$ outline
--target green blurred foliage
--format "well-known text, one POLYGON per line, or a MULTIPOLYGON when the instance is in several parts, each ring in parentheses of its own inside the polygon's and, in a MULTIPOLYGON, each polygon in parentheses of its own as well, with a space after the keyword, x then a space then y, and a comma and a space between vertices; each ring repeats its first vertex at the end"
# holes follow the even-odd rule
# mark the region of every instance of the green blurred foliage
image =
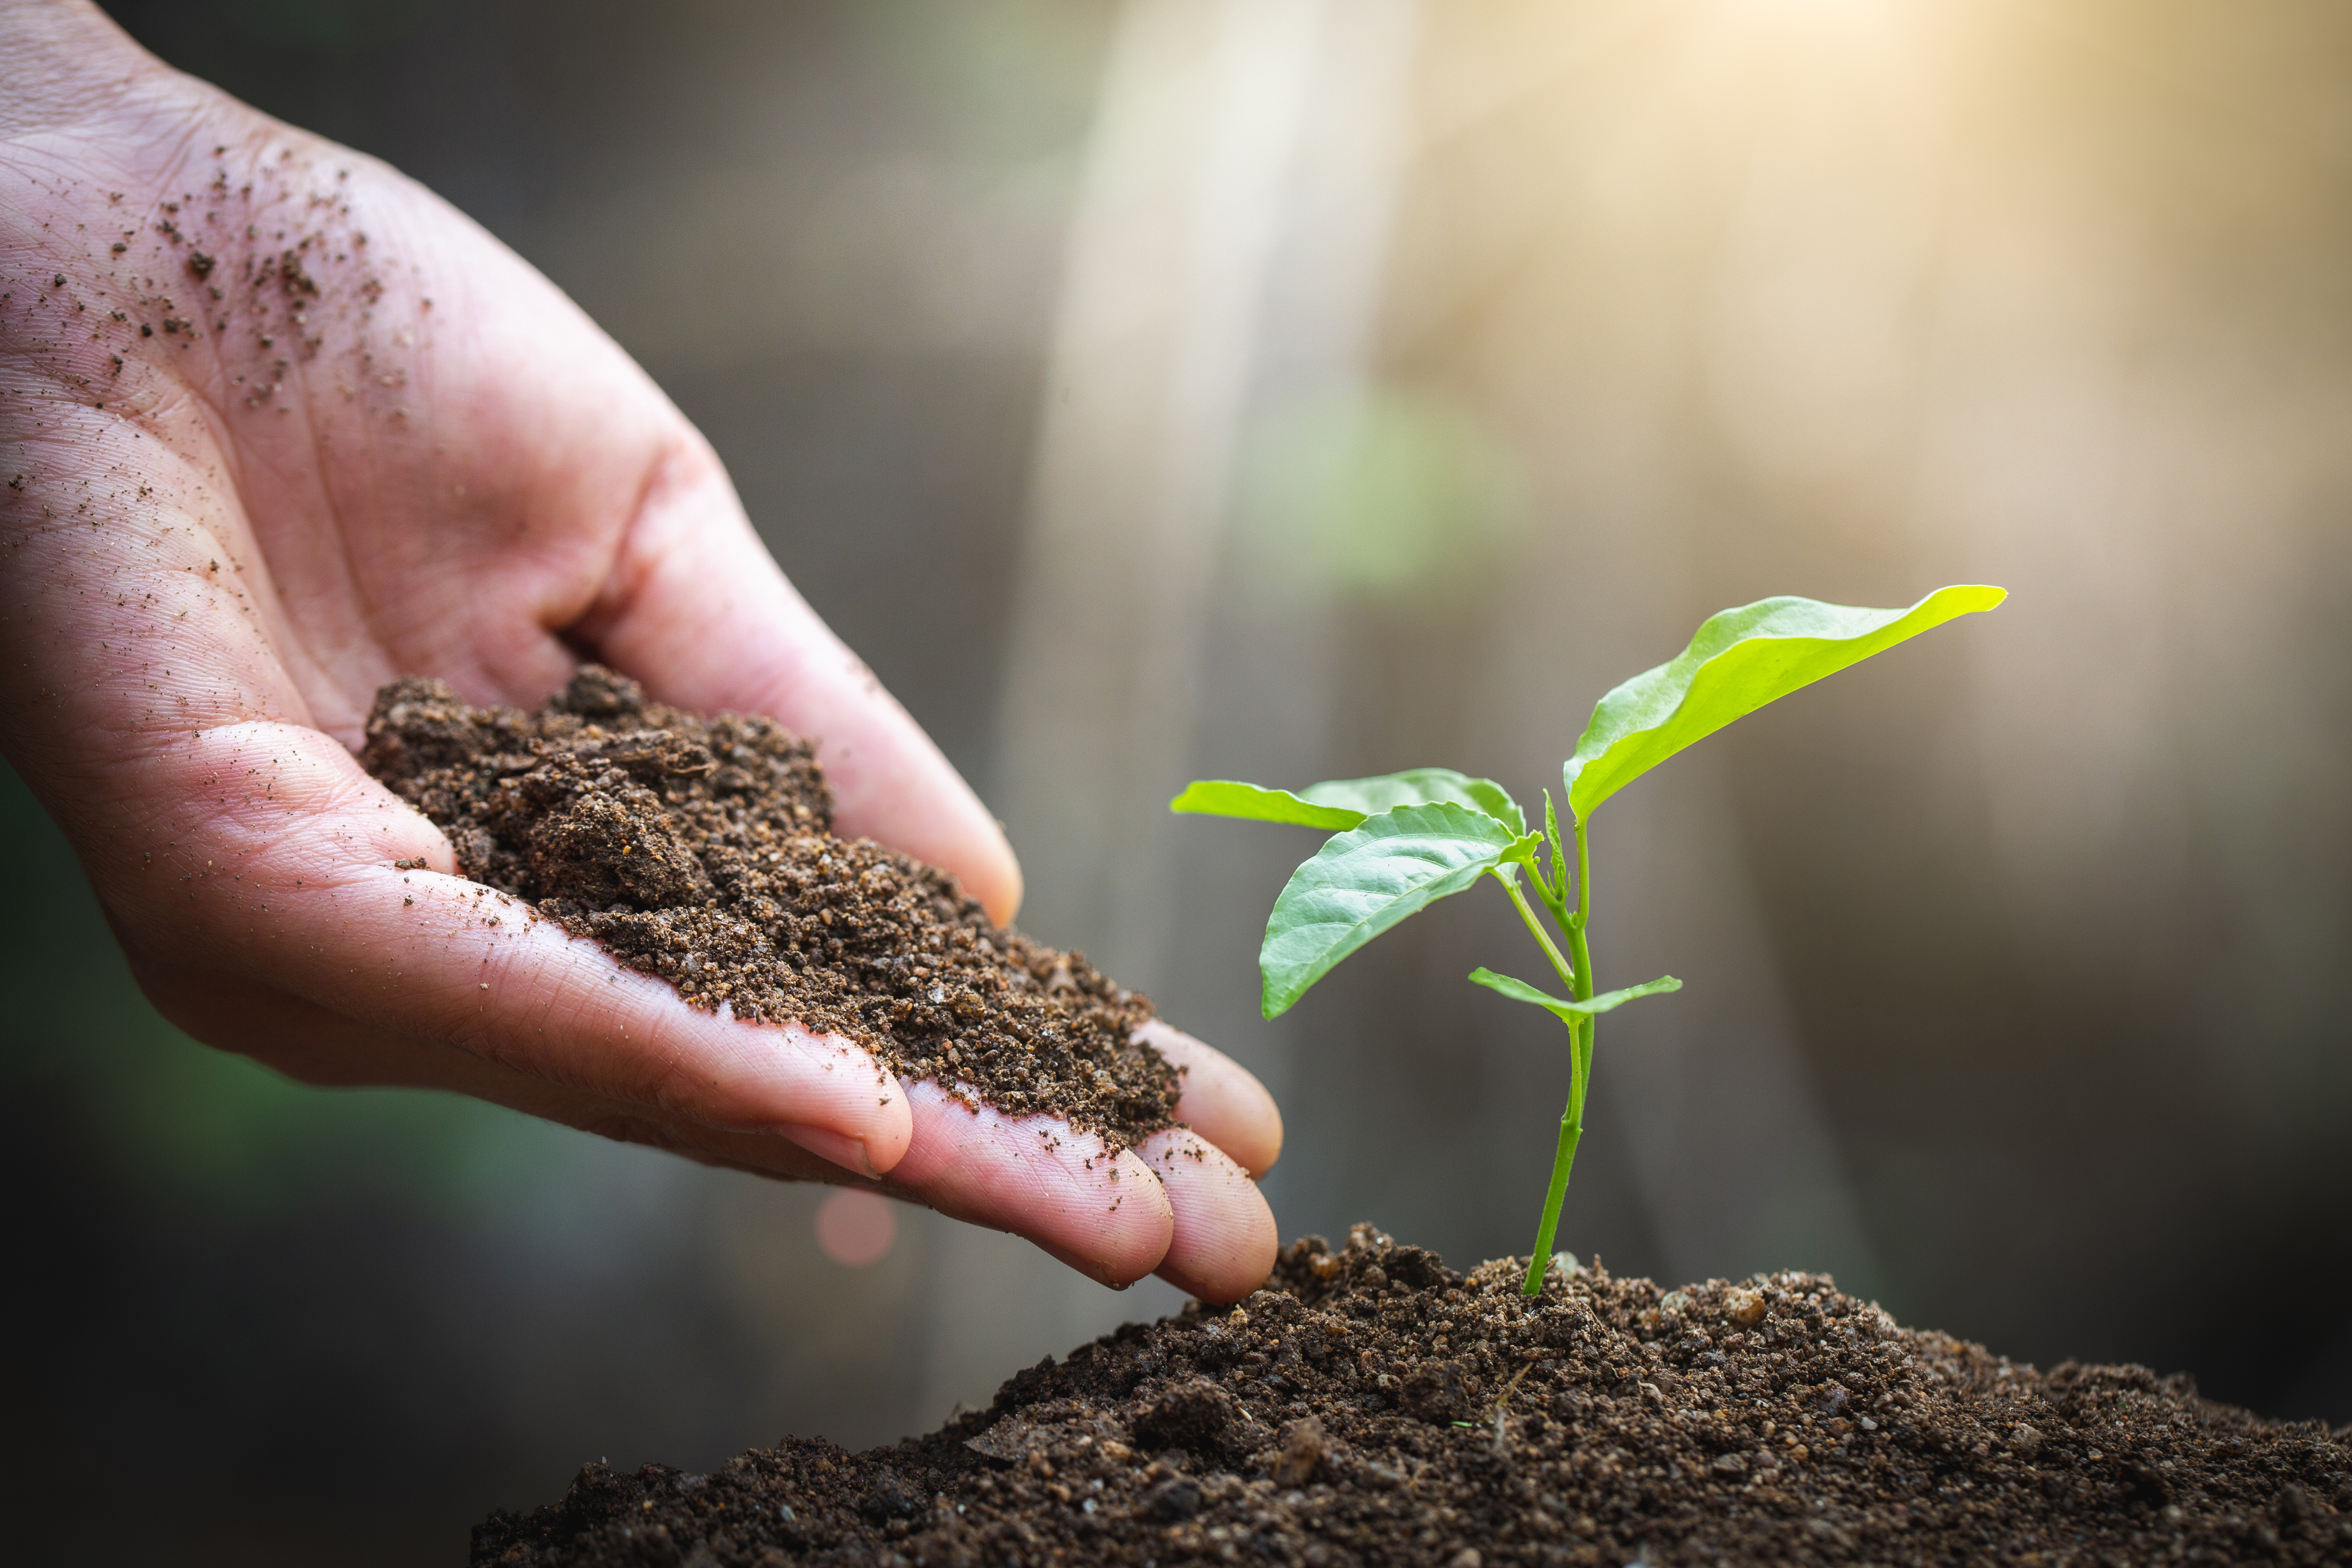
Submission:
POLYGON ((1461 405, 1428 391, 1377 385, 1291 403, 1270 415, 1252 434, 1242 465, 1240 510, 1244 552, 1258 573, 1290 589, 1318 597, 1448 614, 1473 599, 1525 534, 1514 469, 1505 447, 1488 428, 1461 405))
POLYGON ((1101 0, 837 0, 834 8, 868 42, 872 51, 908 68, 927 112, 947 116, 951 143, 965 156, 990 161, 1066 154, 1074 150, 1069 128, 1090 121, 1098 69, 1114 9, 1101 0))

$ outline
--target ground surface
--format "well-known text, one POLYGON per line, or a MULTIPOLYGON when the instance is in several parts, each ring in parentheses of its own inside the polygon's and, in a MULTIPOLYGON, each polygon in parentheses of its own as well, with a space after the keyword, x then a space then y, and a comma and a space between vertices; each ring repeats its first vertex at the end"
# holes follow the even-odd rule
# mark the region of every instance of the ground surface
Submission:
POLYGON ((948 873, 832 831, 832 800, 811 745, 765 718, 696 715, 646 701, 635 682, 592 665, 538 711, 470 708, 441 682, 405 679, 381 690, 367 727, 364 764, 449 834, 465 875, 530 902, 539 913, 605 945, 629 966, 669 980, 692 1005, 749 1019, 790 1020, 858 1041, 895 1075, 956 1087, 1014 1116, 1046 1112, 1118 1149, 1173 1124, 1178 1079, 1158 1050, 1131 1037, 1153 1009, 1087 964, 992 923, 948 873))
POLYGON ((560 1503, 477 1527, 476 1568, 779 1568, 780 1564, 1341 1563, 1444 1565, 1795 1563, 2124 1564, 2352 1563, 2352 1433, 2273 1423, 2200 1399, 2189 1381, 2128 1366, 2031 1369, 1937 1332, 1907 1330, 1817 1276, 1789 1274, 1664 1292, 1649 1281, 1553 1270, 1541 1299, 1525 1300, 1507 1261, 1457 1276, 1431 1255, 1360 1226, 1339 1253, 1312 1237, 1289 1248, 1269 1286, 1234 1310, 1202 1310, 1118 1332, 1013 1377, 988 1410, 961 1415, 938 1432, 859 1455, 795 1437, 695 1476, 651 1465, 630 1476, 589 1465, 560 1503))

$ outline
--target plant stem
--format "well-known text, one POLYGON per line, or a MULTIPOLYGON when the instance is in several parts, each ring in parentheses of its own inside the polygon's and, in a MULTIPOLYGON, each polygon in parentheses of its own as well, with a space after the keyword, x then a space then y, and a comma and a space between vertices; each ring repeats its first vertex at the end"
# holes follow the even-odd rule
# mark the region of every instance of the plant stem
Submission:
POLYGON ((1584 1037, 1591 1026, 1588 1019, 1581 1027, 1571 1026, 1573 1069, 1570 1095, 1559 1125, 1554 1163, 1531 1258, 1522 1289, 1525 1297, 1540 1297, 1550 1263, 1559 1219, 1569 1182, 1574 1156, 1582 1133, 1581 1120, 1588 1074, 1584 1037))
MULTIPOLYGON (((1554 1164, 1523 1291, 1528 1298, 1540 1296, 1550 1262, 1559 1216, 1582 1129, 1581 1122, 1592 1062, 1595 1019, 1588 1015, 1571 1026, 1572 1074, 1570 1096, 1559 1126, 1554 1164)), ((1590 860, 1585 821, 1580 816, 1573 820, 1577 856, 1577 912, 1563 922, 1570 942, 1570 963, 1565 976, 1577 1001, 1589 1001, 1593 994, 1591 962, 1586 932, 1591 912, 1590 860)), ((1558 967, 1560 956, 1551 942, 1535 925, 1531 914, 1513 886, 1514 900, 1558 967)))
POLYGON ((1540 879, 1538 879, 1539 894, 1556 923, 1564 931, 1568 929, 1569 921, 1565 900, 1566 896, 1565 878, 1558 888, 1545 886, 1540 879))
POLYGON ((1580 994, 1576 991, 1576 972, 1570 960, 1564 957, 1537 920, 1515 878, 1505 874, 1505 868, 1498 868, 1493 873, 1505 888, 1528 929, 1542 947, 1563 984, 1569 986, 1572 994, 1582 999, 1590 995, 1589 988, 1580 994))

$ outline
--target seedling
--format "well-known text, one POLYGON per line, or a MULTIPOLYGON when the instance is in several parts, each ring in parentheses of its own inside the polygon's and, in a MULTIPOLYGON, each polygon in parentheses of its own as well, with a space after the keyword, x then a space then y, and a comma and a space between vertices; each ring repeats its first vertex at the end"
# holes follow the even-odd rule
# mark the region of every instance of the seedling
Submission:
POLYGON ((1601 700, 1562 772, 1564 797, 1570 812, 1571 858, 1548 788, 1541 830, 1529 831, 1520 805, 1497 784, 1443 768, 1420 768, 1371 778, 1326 782, 1295 792, 1230 781, 1195 781, 1170 804, 1177 811, 1337 829, 1319 851, 1299 866, 1275 903, 1261 950, 1262 1013, 1278 1017, 1347 955, 1425 907, 1490 876, 1501 886, 1566 988, 1568 998, 1480 966, 1468 978, 1507 997, 1551 1011, 1570 1031, 1571 1081, 1524 1292, 1540 1294, 1582 1126, 1599 1016, 1635 1000, 1680 989, 1674 976, 1596 994, 1590 947, 1591 897, 1588 830, 1594 810, 1629 783, 1687 746, 1773 700, 1963 614, 1991 610, 2007 596, 2000 587, 1956 584, 1902 609, 1852 608, 1785 595, 1720 612, 1705 622, 1680 657, 1622 683, 1601 700), (1521 872, 1563 940, 1556 943, 1530 906, 1521 872))

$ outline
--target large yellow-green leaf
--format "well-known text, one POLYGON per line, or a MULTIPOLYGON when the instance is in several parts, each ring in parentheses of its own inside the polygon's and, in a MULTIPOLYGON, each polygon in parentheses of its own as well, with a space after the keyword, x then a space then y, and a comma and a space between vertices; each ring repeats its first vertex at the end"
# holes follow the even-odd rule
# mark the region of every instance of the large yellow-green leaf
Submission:
POLYGON ((1682 655, 1613 689, 1600 702, 1562 774, 1572 812, 1581 820, 1622 786, 1677 752, 1771 701, 1965 613, 1990 611, 2006 597, 2005 589, 1980 584, 1944 587, 1906 609, 1854 608, 1783 595, 1719 613, 1705 622, 1682 655))
POLYGON ((1286 823, 1342 830, 1355 828, 1370 816, 1406 805, 1450 802, 1480 810, 1508 826, 1516 835, 1526 830, 1519 805, 1497 784, 1443 768, 1416 768, 1375 777, 1319 783, 1295 793, 1234 781, 1208 780, 1192 782, 1170 805, 1171 811, 1286 823))
POLYGON ((1262 1010, 1267 1018, 1277 1016, 1341 960, 1381 932, 1439 899, 1461 891, 1506 860, 1525 858, 1541 842, 1540 836, 1518 835, 1488 813, 1449 802, 1402 805, 1370 817, 1352 831, 1338 834, 1296 871, 1274 906, 1261 950, 1262 1010))

